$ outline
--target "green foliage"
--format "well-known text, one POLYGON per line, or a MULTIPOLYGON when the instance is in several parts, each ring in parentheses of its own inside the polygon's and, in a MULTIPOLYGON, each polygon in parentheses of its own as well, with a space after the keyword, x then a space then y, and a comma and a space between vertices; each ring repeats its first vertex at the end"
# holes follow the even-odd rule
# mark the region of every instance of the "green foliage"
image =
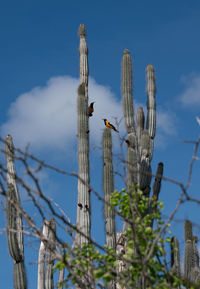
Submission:
MULTIPOLYGON (((166 245, 172 240, 168 235, 164 236, 161 232, 162 227, 164 224, 161 217, 161 212, 163 208, 162 202, 147 198, 139 188, 135 187, 129 192, 123 190, 120 192, 116 191, 112 193, 110 202, 111 204, 111 209, 115 208, 123 219, 127 221, 129 225, 127 230, 123 234, 126 241, 125 251, 117 254, 113 249, 105 247, 105 251, 101 252, 92 244, 83 244, 82 247, 73 247, 73 259, 70 255, 65 255, 65 260, 66 264, 70 261, 71 273, 68 274, 66 282, 77 283, 78 276, 82 280, 89 273, 93 277, 96 282, 99 280, 104 282, 105 288, 111 280, 127 288, 143 288, 136 284, 145 283, 145 289, 156 288, 178 288, 185 283, 174 273, 169 271, 165 263, 166 249, 166 245), (150 214, 144 214, 148 209, 150 202, 156 209, 150 214), (118 265, 120 261, 125 264, 123 269, 118 273, 118 265), (153 218, 156 223, 153 229, 151 225, 153 218), (157 242, 154 241, 157 237, 157 242)), ((63 266, 63 262, 58 262, 54 268, 60 270, 63 266)))

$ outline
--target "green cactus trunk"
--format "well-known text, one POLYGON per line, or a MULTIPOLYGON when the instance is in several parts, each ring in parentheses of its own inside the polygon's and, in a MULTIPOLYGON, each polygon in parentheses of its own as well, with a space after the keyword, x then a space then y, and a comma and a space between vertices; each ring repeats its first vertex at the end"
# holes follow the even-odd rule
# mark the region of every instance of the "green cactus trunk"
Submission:
POLYGON ((7 232, 8 246, 10 254, 14 261, 14 289, 26 289, 27 287, 26 275, 25 271, 24 260, 23 235, 22 230, 23 230, 22 221, 22 217, 17 208, 19 206, 20 208, 20 199, 16 182, 16 173, 14 163, 14 146, 12 140, 12 138, 9 134, 6 138, 6 146, 5 150, 6 152, 7 174, 8 191, 6 201, 6 206, 7 228, 7 232))

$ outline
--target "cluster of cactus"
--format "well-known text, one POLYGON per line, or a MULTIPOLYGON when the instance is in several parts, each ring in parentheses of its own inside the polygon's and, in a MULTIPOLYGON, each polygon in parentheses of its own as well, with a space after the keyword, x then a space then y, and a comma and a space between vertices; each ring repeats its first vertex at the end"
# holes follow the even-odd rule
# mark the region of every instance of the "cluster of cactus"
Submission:
MULTIPOLYGON (((154 139, 156 131, 156 106, 155 95, 156 91, 154 67, 150 64, 147 66, 146 73, 147 111, 146 122, 143 108, 139 107, 135 118, 133 98, 132 58, 127 48, 123 53, 122 64, 122 82, 121 84, 124 116, 127 133, 126 144, 127 142, 127 181, 126 186, 128 190, 138 184, 146 197, 150 197, 151 187, 151 162, 153 154, 154 143, 154 139)), ((82 23, 79 28, 80 44, 79 48, 80 58, 80 84, 78 90, 78 100, 77 102, 78 112, 78 185, 77 228, 74 245, 82 246, 90 241, 91 225, 90 184, 89 159, 89 128, 88 105, 88 78, 89 74, 88 63, 88 49, 86 41, 86 31, 85 27, 82 23)), ((14 150, 11 136, 7 136, 6 143, 7 175, 8 188, 6 214, 7 212, 7 233, 9 252, 14 261, 14 285, 15 289, 23 289, 27 288, 27 284, 24 263, 22 218, 18 209, 20 206, 20 200, 15 178, 14 155, 14 150)), ((105 128, 103 134, 102 149, 103 147, 103 173, 104 205, 106 240, 106 245, 120 253, 125 252, 126 241, 122 232, 115 233, 115 216, 114 212, 110 207, 110 198, 111 194, 114 190, 114 178, 112 154, 112 136, 110 128, 105 128)), ((191 283, 197 283, 200 279, 199 256, 195 243, 197 238, 193 236, 191 222, 185 221, 185 242, 186 240, 184 259, 184 276, 187 281, 191 283)), ((53 289, 52 269, 54 258, 52 253, 56 248, 46 248, 42 241, 39 254, 38 275, 38 289, 53 289), (46 261, 46 271, 44 265, 46 261)), ((152 189, 152 197, 149 202, 148 214, 157 208, 151 204, 156 200, 158 200, 163 172, 163 164, 159 162, 154 183, 152 189)), ((171 241, 171 271, 180 276, 180 262, 179 243, 177 238, 173 237, 171 241)), ((54 243, 55 233, 55 222, 53 219, 49 221, 45 220, 43 228, 43 235, 54 243)), ((108 285, 108 289, 122 288, 112 280, 108 285)), ((124 264, 120 259, 118 271, 123 270, 124 264)), ((61 273, 61 281, 64 277, 63 270, 61 273)), ((123 229, 124 230, 128 227, 126 223, 123 229)), ((80 288, 78 284, 75 288, 80 288)))
MULTIPOLYGON (((193 230, 191 221, 187 220, 186 220, 184 224, 185 241, 184 254, 184 270, 183 274, 182 279, 184 279, 186 283, 186 288, 191 288, 191 286, 199 286, 200 278, 199 254, 196 244, 198 241, 198 237, 193 235, 193 230)), ((174 273, 177 277, 181 277, 180 254, 179 241, 176 237, 172 237, 171 240, 171 273, 174 273)), ((196 288, 198 287, 194 287, 192 288, 196 288)))

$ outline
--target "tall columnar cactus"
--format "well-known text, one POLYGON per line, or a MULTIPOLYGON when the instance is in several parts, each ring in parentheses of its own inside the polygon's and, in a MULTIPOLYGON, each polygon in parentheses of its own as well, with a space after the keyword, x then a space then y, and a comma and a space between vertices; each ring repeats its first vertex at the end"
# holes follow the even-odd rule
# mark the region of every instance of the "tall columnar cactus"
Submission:
POLYGON ((129 186, 134 184, 139 184, 141 189, 143 190, 146 196, 149 196, 150 191, 151 173, 151 168, 150 163, 152 158, 153 150, 153 140, 155 136, 156 126, 156 113, 155 94, 156 90, 155 81, 155 74, 154 69, 152 65, 148 65, 146 71, 146 75, 147 83, 146 87, 147 95, 147 110, 146 131, 144 128, 145 119, 143 109, 139 107, 136 117, 137 128, 135 127, 134 114, 134 110, 132 93, 133 89, 132 78, 132 63, 130 54, 127 48, 124 52, 122 60, 122 85, 121 85, 123 101, 123 106, 125 122, 128 136, 127 141, 128 146, 127 153, 128 183, 129 186))
POLYGON ((111 194, 114 190, 114 177, 113 173, 112 154, 112 140, 111 131, 108 127, 104 129, 103 138, 103 179, 104 197, 105 201, 104 208, 105 221, 106 237, 106 245, 111 248, 115 249, 116 242, 115 237, 115 217, 114 212, 109 206, 111 194))
MULTIPOLYGON (((44 289, 45 287, 45 251, 46 251, 44 242, 42 240, 41 242, 39 251, 38 262, 38 278, 37 289, 44 289)), ((43 225, 43 235, 46 239, 48 235, 48 230, 47 221, 45 218, 43 225)))
POLYGON ((178 276, 180 276, 180 257, 179 242, 177 238, 176 237, 172 237, 171 240, 171 268, 172 272, 176 274, 178 276))
POLYGON ((79 28, 80 44, 79 48, 80 60, 80 85, 78 89, 78 163, 79 167, 78 171, 79 175, 78 186, 78 195, 77 218, 77 227, 85 236, 81 235, 83 234, 76 233, 75 243, 81 245, 88 242, 88 238, 90 237, 91 224, 90 217, 90 191, 89 186, 90 182, 89 171, 89 133, 88 110, 88 73, 89 75, 88 66, 88 50, 85 35, 86 37, 86 30, 84 24, 81 24, 79 28))
POLYGON ((139 177, 137 173, 139 166, 138 151, 138 147, 136 137, 134 117, 134 111, 132 94, 133 92, 132 66, 132 60, 129 51, 126 49, 124 52, 122 60, 122 78, 121 87, 123 99, 123 107, 125 122, 126 127, 128 135, 127 140, 128 147, 127 150, 127 158, 128 178, 127 183, 128 187, 139 183, 139 177))
POLYGON ((7 228, 7 232, 8 246, 10 254, 14 261, 14 289, 27 289, 27 284, 24 263, 24 255, 23 238, 22 229, 23 231, 22 222, 22 217, 18 208, 20 208, 20 199, 16 182, 16 173, 14 163, 14 148, 12 138, 9 134, 6 138, 6 149, 5 147, 6 152, 7 172, 7 177, 8 191, 6 200, 7 200, 6 206, 7 228))
POLYGON ((189 282, 191 282, 191 275, 192 269, 198 264, 195 264, 196 260, 195 256, 193 239, 192 224, 188 219, 187 221, 186 219, 184 228, 185 230, 185 243, 186 241, 184 252, 184 275, 185 279, 189 282))
POLYGON ((54 218, 52 218, 48 221, 47 226, 48 224, 48 233, 47 237, 50 242, 50 246, 46 249, 46 261, 45 280, 45 289, 52 289, 54 288, 53 275, 53 266, 55 259, 56 241, 55 234, 56 236, 56 224, 54 218))
POLYGON ((89 135, 88 122, 88 106, 85 97, 85 85, 84 83, 79 86, 78 91, 78 157, 79 169, 78 173, 79 177, 78 182, 78 195, 77 218, 77 227, 84 235, 76 233, 76 244, 82 245, 83 243, 87 243, 90 236, 90 205, 89 174, 89 140, 88 133, 89 135))
MULTIPOLYGON (((105 200, 104 207, 105 224, 106 236, 106 245, 111 248, 116 249, 115 228, 115 215, 113 210, 111 210, 110 205, 110 200, 111 194, 114 190, 114 177, 113 173, 112 152, 112 138, 111 131, 108 127, 104 129, 103 138, 103 177, 104 199, 105 200)), ((115 289, 115 282, 114 280, 108 283, 108 289, 115 289)))

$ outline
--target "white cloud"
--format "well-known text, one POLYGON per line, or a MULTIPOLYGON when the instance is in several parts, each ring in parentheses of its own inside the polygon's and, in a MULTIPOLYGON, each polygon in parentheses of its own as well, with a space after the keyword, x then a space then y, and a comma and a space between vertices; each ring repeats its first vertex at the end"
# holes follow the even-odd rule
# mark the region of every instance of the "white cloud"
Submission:
MULTIPOLYGON (((28 92, 18 96, 15 102, 11 104, 8 114, 8 120, 4 123, 0 129, 3 135, 12 134, 16 146, 25 147, 29 143, 31 144, 31 148, 36 150, 57 149, 65 150, 72 146, 76 140, 77 128, 77 90, 79 83, 78 79, 67 76, 52 77, 44 87, 37 87, 28 92)), ((98 84, 92 79, 90 79, 89 86, 89 98, 91 101, 95 101, 95 111, 94 115, 90 120, 90 137, 97 142, 101 142, 101 136, 104 126, 102 118, 107 118, 111 121, 113 121, 113 117, 122 117, 121 105, 115 98, 113 94, 109 88, 98 84)))
MULTIPOLYGON (((44 87, 37 87, 26 93, 22 94, 17 97, 16 101, 12 103, 8 112, 8 120, 1 126, 0 131, 3 136, 12 134, 15 146, 24 148, 29 142, 31 146, 31 150, 43 151, 54 150, 64 151, 73 149, 76 142, 77 128, 77 90, 79 83, 79 79, 73 78, 69 76, 58 76, 50 79, 44 87)), ((119 121, 123 115, 121 102, 117 100, 109 87, 97 84, 95 80, 90 77, 89 84, 89 101, 95 101, 94 108, 95 110, 93 115, 90 119, 90 137, 92 145, 101 146, 102 136, 104 127, 103 118, 107 118, 111 123, 116 124, 114 118, 117 117, 119 121)), ((158 109, 157 116, 157 134, 156 141, 157 145, 163 146, 166 136, 174 134, 175 130, 174 121, 174 117, 168 112, 158 109)), ((125 130, 123 121, 120 125, 120 135, 125 135, 125 130)), ((113 133, 114 139, 113 143, 116 143, 117 134, 113 133)), ((136 107, 139 105, 136 103, 136 107)))
POLYGON ((182 80, 186 87, 184 92, 180 95, 180 100, 183 105, 189 107, 187 106, 194 107, 199 107, 200 105, 200 75, 192 74, 187 77, 188 78, 184 77, 182 80))
POLYGON ((172 111, 166 110, 165 111, 159 107, 157 110, 157 116, 156 114, 157 123, 157 127, 155 143, 157 147, 164 148, 166 148, 167 144, 169 141, 169 136, 173 136, 177 133, 176 124, 176 117, 173 113, 172 111))

